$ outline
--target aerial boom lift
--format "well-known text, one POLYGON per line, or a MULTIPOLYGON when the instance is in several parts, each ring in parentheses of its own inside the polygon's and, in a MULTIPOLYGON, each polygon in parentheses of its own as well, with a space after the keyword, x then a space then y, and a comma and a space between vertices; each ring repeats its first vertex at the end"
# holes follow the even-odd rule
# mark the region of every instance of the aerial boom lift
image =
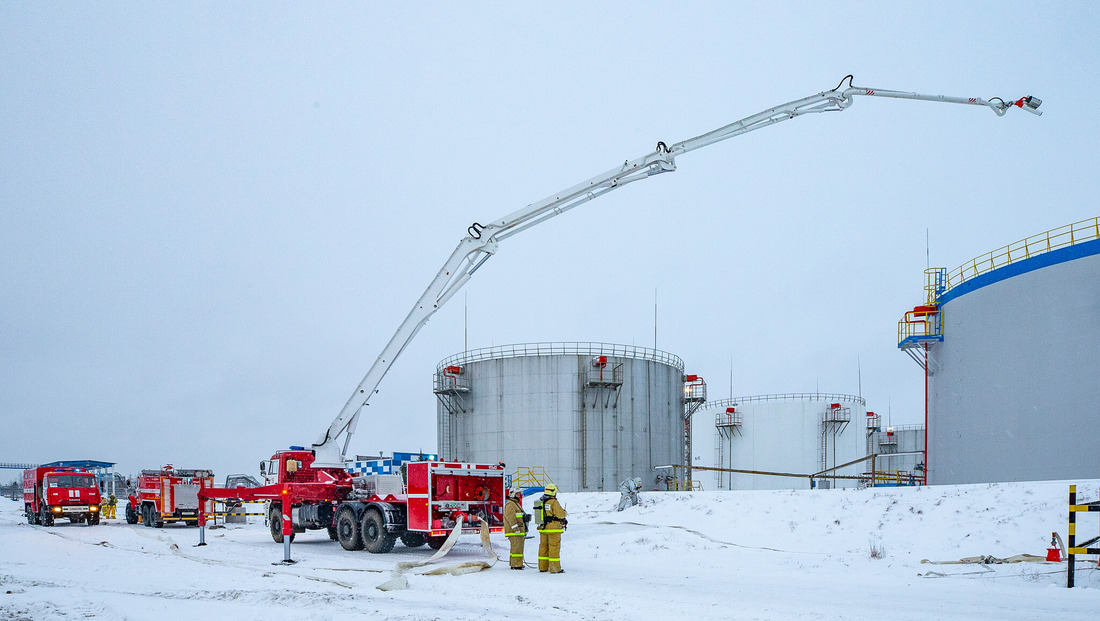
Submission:
POLYGON ((500 242, 549 219, 625 185, 656 175, 676 171, 675 158, 688 152, 805 114, 842 111, 851 106, 856 96, 881 97, 984 106, 1003 116, 1012 105, 1039 116, 1041 100, 1028 96, 1015 100, 954 97, 855 87, 849 74, 836 88, 777 106, 707 133, 670 145, 659 141, 653 151, 486 224, 474 223, 406 317, 333 422, 312 447, 315 457, 314 467, 342 467, 347 449, 362 410, 392 365, 432 315, 448 301, 497 250, 500 242))

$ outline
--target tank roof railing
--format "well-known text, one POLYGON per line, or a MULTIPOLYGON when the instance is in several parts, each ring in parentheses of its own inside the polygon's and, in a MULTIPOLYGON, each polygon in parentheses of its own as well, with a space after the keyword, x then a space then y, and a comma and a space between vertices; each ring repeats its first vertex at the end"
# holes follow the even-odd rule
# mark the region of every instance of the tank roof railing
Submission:
POLYGON ((588 356, 602 355, 612 357, 647 360, 662 363, 677 368, 682 374, 685 367, 682 359, 674 354, 656 349, 629 345, 587 342, 540 342, 533 343, 502 345, 465 351, 446 358, 437 365, 437 373, 448 366, 488 360, 523 357, 569 355, 588 356))
POLYGON ((979 256, 948 273, 945 291, 957 286, 970 279, 1016 262, 1031 258, 1051 251, 1100 238, 1100 216, 1056 228, 1021 240, 979 256))
POLYGON ((776 401, 813 401, 846 402, 857 403, 866 407, 866 400, 859 396, 831 393, 807 392, 801 393, 790 393, 747 396, 711 401, 704 404, 701 409, 723 408, 743 404, 776 401))
POLYGON ((907 425, 891 425, 882 427, 877 433, 884 433, 887 431, 899 432, 904 431, 925 431, 925 425, 921 424, 909 424, 907 425))

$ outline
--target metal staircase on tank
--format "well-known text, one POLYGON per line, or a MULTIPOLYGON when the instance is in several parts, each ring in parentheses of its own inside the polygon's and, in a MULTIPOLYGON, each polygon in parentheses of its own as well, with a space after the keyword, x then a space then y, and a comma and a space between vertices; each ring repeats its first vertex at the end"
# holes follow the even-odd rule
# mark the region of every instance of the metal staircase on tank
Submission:
MULTIPOLYGON (((843 432, 851 419, 850 408, 844 406, 840 403, 831 403, 822 416, 821 436, 822 444, 822 471, 829 470, 829 441, 832 437, 833 466, 836 467, 836 436, 843 432)), ((823 477, 822 482, 827 481, 827 477, 823 477)), ((835 487, 835 479, 832 486, 835 487)))
POLYGON ((683 408, 683 463, 687 466, 686 479, 689 483, 693 479, 690 468, 693 458, 691 440, 691 417, 706 401, 706 383, 703 378, 697 375, 685 375, 683 393, 684 397, 683 408))
POLYGON ((542 493, 547 485, 554 483, 552 479, 546 474, 543 466, 519 466, 514 473, 510 474, 506 477, 506 487, 519 487, 523 492, 524 496, 529 496, 536 493, 542 493))
POLYGON ((927 363, 929 356, 929 344, 943 341, 943 328, 941 311, 938 306, 939 296, 947 289, 947 270, 943 268, 930 268, 925 270, 926 279, 925 290, 925 303, 908 311, 898 323, 898 347, 908 355, 923 369, 931 375, 932 371, 927 363))
POLYGON ((874 434, 881 429, 881 419, 879 415, 872 411, 868 411, 866 414, 866 432, 867 454, 875 453, 873 444, 874 434))
POLYGON ((585 372, 584 395, 586 407, 595 408, 602 403, 604 408, 617 408, 624 380, 623 363, 611 364, 605 355, 595 356, 591 361, 591 367, 585 372), (591 406, 587 405, 591 399, 591 406))
POLYGON ((618 406, 624 381, 624 363, 616 364, 605 355, 594 356, 588 365, 580 370, 579 374, 582 385, 582 403, 580 443, 581 473, 581 490, 588 490, 588 452, 589 420, 591 415, 596 429, 603 425, 603 410, 609 409, 616 410, 618 406))
MULTIPOLYGON (((716 415, 715 424, 717 438, 716 445, 716 456, 715 463, 718 468, 726 468, 724 450, 724 443, 729 442, 732 454, 733 435, 742 436, 743 415, 737 408, 737 404, 735 403, 716 415)), ((721 473, 716 473, 719 489, 721 485, 721 473)), ((733 467, 731 454, 729 467, 733 467)), ((732 489, 732 483, 729 488, 732 489)))
POLYGON ((445 459, 457 459, 453 449, 452 440, 456 430, 458 413, 466 413, 468 408, 466 398, 470 391, 470 385, 469 378, 465 376, 463 367, 455 365, 450 365, 437 370, 433 380, 433 391, 439 401, 446 411, 440 422, 440 455, 445 459))

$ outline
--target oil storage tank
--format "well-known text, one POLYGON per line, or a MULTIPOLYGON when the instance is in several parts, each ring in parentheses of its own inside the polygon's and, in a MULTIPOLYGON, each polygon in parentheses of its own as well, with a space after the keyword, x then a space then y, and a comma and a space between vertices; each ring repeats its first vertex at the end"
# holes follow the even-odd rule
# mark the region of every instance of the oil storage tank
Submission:
POLYGON ((504 462, 510 472, 517 466, 543 467, 547 475, 564 491, 612 491, 625 479, 637 475, 652 490, 657 466, 682 463, 684 451, 683 425, 685 376, 683 360, 671 353, 643 347, 585 342, 515 344, 465 351, 446 358, 437 365, 433 389, 437 397, 437 433, 439 452, 443 458, 476 462, 504 462))
POLYGON ((807 489, 811 488, 810 475, 827 472, 813 481, 816 488, 855 487, 859 485, 858 477, 870 466, 865 461, 842 468, 836 468, 867 455, 866 401, 859 396, 815 392, 747 396, 706 402, 693 416, 693 465, 756 472, 709 472, 695 469, 694 478, 702 483, 705 489, 807 489))
POLYGON ((1100 453, 1094 445, 1100 431, 1096 393, 1100 374, 1100 218, 1093 218, 1035 235, 978 257, 951 271, 937 267, 927 271, 925 303, 906 313, 899 325, 899 347, 913 357, 925 372, 927 392, 928 481, 932 484, 948 484, 1092 478, 1100 471, 1100 453))

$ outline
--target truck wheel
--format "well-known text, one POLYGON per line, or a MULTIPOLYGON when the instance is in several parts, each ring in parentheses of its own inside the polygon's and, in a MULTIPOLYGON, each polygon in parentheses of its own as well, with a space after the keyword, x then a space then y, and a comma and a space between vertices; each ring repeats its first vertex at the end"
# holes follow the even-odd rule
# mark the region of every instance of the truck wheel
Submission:
POLYGON ((41 512, 39 520, 42 525, 49 527, 54 525, 54 519, 52 513, 47 509, 49 508, 43 505, 41 512))
MULTIPOLYGON (((273 539, 277 543, 283 543, 284 539, 282 532, 282 511, 280 506, 272 504, 269 514, 269 530, 273 539)), ((296 535, 292 532, 289 540, 293 542, 296 535)))
POLYGON ((438 536, 434 537, 427 537, 427 545, 433 550, 439 550, 445 542, 447 537, 445 536, 438 536))
POLYGON ((28 503, 25 507, 25 513, 27 520, 28 524, 32 525, 36 525, 36 515, 31 509, 30 505, 28 503))
POLYGON ((370 553, 389 553, 393 548, 397 538, 396 534, 386 532, 384 520, 380 512, 376 510, 368 510, 364 516, 361 525, 362 538, 364 546, 370 553))
POLYGON ((125 513, 125 517, 127 524, 132 525, 138 523, 138 516, 137 512, 133 509, 132 505, 128 502, 126 506, 125 513))
POLYGON ((338 512, 336 526, 338 540, 344 549, 350 551, 362 550, 364 545, 359 522, 356 518, 354 511, 349 507, 345 507, 338 512))
POLYGON ((87 525, 98 525, 100 522, 100 515, 96 514, 88 517, 87 520, 87 525))
POLYGON ((143 504, 141 512, 143 524, 147 527, 153 527, 152 511, 152 507, 148 504, 143 504))
POLYGON ((416 548, 424 545, 427 541, 427 537, 421 533, 409 531, 405 531, 400 536, 402 543, 409 548, 416 548))

